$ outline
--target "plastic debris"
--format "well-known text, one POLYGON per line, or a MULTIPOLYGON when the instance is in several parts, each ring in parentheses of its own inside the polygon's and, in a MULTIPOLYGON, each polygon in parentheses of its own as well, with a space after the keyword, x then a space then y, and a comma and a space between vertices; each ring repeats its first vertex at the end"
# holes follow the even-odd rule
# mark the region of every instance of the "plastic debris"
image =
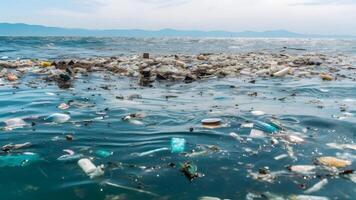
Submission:
POLYGON ((314 185, 310 188, 305 191, 304 193, 308 194, 316 192, 323 188, 324 186, 328 184, 328 180, 326 179, 324 179, 314 185))
POLYGON ((198 200, 222 200, 220 198, 207 196, 201 196, 203 197, 199 197, 198 200))
POLYGON ((319 157, 315 159, 316 163, 322 165, 330 167, 341 168, 347 167, 348 166, 352 164, 352 162, 347 160, 344 160, 333 157, 319 157))
POLYGON ((113 152, 111 152, 104 150, 98 150, 94 152, 96 153, 95 154, 101 157, 108 157, 113 155, 113 152))
POLYGON ((145 117, 145 115, 141 113, 133 113, 135 114, 130 114, 123 117, 122 120, 127 121, 133 124, 138 125, 143 125, 143 122, 142 122, 137 119, 141 119, 145 117))
POLYGON ((355 150, 356 152, 356 144, 343 144, 331 143, 327 143, 326 145, 332 148, 338 149, 341 150, 348 149, 355 150))
POLYGON ((66 154, 61 156, 56 159, 59 161, 66 161, 64 162, 75 161, 80 159, 85 156, 81 154, 75 154, 75 152, 71 150, 67 149, 64 149, 66 150, 62 150, 68 154, 66 154))
POLYGON ((289 67, 287 67, 277 72, 273 73, 273 76, 276 77, 281 77, 287 75, 291 70, 291 68, 289 67))
POLYGON ((70 106, 69 105, 65 103, 61 103, 58 107, 60 109, 65 110, 70 108, 70 106))
POLYGON ((223 119, 217 118, 209 118, 207 119, 203 119, 201 122, 204 128, 219 128, 221 124, 222 120, 223 119))
POLYGON ((263 131, 255 129, 251 129, 249 137, 254 138, 262 138, 266 137, 266 135, 263 131))
POLYGON ((25 166, 29 165, 29 164, 40 160, 40 158, 38 154, 30 152, 25 152, 25 153, 13 155, 10 155, 0 156, 0 167, 14 167, 25 166))
POLYGON ((171 149, 170 148, 164 147, 162 148, 160 148, 144 152, 135 154, 136 155, 140 157, 149 155, 155 153, 163 151, 167 151, 171 149))
POLYGON ((45 118, 45 120, 46 120, 56 123, 64 123, 68 121, 71 117, 69 115, 65 114, 57 113, 53 113, 55 114, 52 114, 45 118))
POLYGON ((261 181, 264 182, 273 183, 279 175, 287 173, 284 171, 280 171, 270 172, 269 168, 267 167, 263 167, 265 168, 260 168, 258 172, 253 172, 250 170, 248 170, 250 176, 255 180, 261 181))
POLYGON ((150 54, 148 53, 143 53, 143 57, 142 55, 143 59, 149 59, 150 58, 150 54))
POLYGON ((72 136, 74 135, 66 135, 65 137, 67 141, 72 141, 74 137, 72 136))
POLYGON ((283 196, 269 192, 265 192, 261 195, 261 199, 262 198, 270 200, 285 200, 285 198, 283 196))
POLYGON ((242 123, 240 127, 243 128, 253 128, 254 126, 254 124, 252 123, 243 123, 243 125, 242 123))
POLYGON ((213 153, 219 152, 220 151, 219 147, 218 147, 214 145, 204 145, 199 147, 201 148, 199 149, 204 149, 199 151, 192 150, 194 151, 190 153, 186 153, 185 156, 188 157, 192 158, 201 156, 206 155, 213 153))
POLYGON ((31 143, 29 142, 25 142, 27 143, 17 144, 8 144, 3 146, 2 149, 3 151, 8 152, 14 150, 20 149, 21 148, 25 148, 31 146, 31 143))
POLYGON ((288 133, 282 133, 280 134, 275 134, 274 137, 276 137, 281 138, 287 142, 295 144, 299 144, 305 142, 305 140, 297 135, 296 134, 288 133))
POLYGON ((258 121, 254 121, 254 128, 256 128, 268 133, 273 133, 278 131, 279 130, 275 127, 271 125, 264 122, 258 121))
POLYGON ((334 79, 330 74, 322 73, 319 75, 322 80, 325 81, 332 81, 334 79))
POLYGON ((354 171, 351 173, 349 173, 347 174, 343 176, 348 179, 354 183, 356 183, 356 173, 354 171))
POLYGON ((13 81, 17 81, 18 79, 18 77, 14 74, 8 74, 6 77, 7 80, 11 82, 13 81))
POLYGON ((104 165, 96 166, 92 163, 92 161, 86 158, 85 158, 78 160, 78 164, 81 168, 91 179, 102 176, 104 173, 104 165))
POLYGON ((198 170, 197 166, 190 162, 186 162, 186 163, 181 164, 181 169, 180 169, 187 178, 191 181, 196 178, 200 177, 201 176, 198 172, 198 170))
POLYGON ((288 157, 288 155, 286 154, 280 154, 282 155, 275 156, 274 159, 276 160, 280 160, 288 157))
POLYGON ((110 181, 106 181, 102 182, 102 184, 111 186, 127 190, 134 191, 139 193, 148 194, 146 195, 157 196, 155 197, 159 196, 158 194, 148 191, 144 190, 131 187, 120 185, 116 183, 114 183, 110 181))
POLYGON ((256 116, 260 116, 265 115, 265 112, 261 111, 257 111, 253 110, 255 111, 251 111, 251 114, 256 116))
POLYGON ((52 66, 52 63, 47 61, 44 61, 39 64, 43 67, 48 67, 52 66))
POLYGON ((171 141, 171 152, 174 153, 180 153, 184 152, 185 148, 186 140, 183 138, 172 138, 171 141))
POLYGON ((297 173, 305 175, 314 174, 315 172, 316 166, 312 165, 295 165, 287 167, 291 172, 297 173))
POLYGON ((289 196, 288 200, 329 200, 329 198, 327 197, 319 196, 303 195, 293 195, 289 196))
POLYGON ((28 125, 23 119, 19 118, 12 118, 14 119, 9 119, 4 121, 5 125, 6 125, 5 129, 10 130, 20 128, 22 128, 28 125))
POLYGON ((229 135, 233 138, 239 141, 243 140, 244 139, 237 134, 238 133, 231 132, 229 135))

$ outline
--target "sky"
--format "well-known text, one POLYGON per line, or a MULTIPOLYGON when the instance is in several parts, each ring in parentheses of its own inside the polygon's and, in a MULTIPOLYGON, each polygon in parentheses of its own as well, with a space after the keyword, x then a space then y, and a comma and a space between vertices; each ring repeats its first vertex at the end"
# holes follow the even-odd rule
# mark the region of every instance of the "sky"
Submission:
POLYGON ((169 28, 188 30, 221 30, 238 32, 247 30, 256 31, 277 30, 282 29, 300 33, 317 34, 337 34, 356 35, 356 0, 0 0, 0 22, 37 24, 50 26, 74 28, 103 29, 142 29, 155 30, 169 28))

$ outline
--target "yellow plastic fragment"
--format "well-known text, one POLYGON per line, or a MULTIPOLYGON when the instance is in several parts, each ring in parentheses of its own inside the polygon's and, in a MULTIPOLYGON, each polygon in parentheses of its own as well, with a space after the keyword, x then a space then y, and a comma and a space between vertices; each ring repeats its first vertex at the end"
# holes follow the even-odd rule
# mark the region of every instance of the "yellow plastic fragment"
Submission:
POLYGON ((47 61, 43 61, 43 63, 42 61, 40 65, 43 67, 48 67, 52 66, 52 63, 47 61))

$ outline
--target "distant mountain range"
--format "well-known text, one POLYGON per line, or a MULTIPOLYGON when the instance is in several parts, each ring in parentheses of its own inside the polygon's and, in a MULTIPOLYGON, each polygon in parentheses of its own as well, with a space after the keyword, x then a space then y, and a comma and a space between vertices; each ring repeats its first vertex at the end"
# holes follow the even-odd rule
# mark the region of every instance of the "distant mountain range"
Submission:
POLYGON ((50 27, 39 25, 32 25, 20 23, 13 24, 9 23, 0 23, 0 36, 86 36, 109 37, 179 37, 239 37, 262 38, 356 38, 356 36, 338 35, 318 35, 304 34, 296 33, 284 30, 279 30, 259 32, 249 31, 239 32, 217 31, 206 31, 186 30, 164 29, 155 31, 149 30, 143 30, 135 29, 125 30, 121 29, 113 30, 98 30, 86 29, 66 28, 50 27))

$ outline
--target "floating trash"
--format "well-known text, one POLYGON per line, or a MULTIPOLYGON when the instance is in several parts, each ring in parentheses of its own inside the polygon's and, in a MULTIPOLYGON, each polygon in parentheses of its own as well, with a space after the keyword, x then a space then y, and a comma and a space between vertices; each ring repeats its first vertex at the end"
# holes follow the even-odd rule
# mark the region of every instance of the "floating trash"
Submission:
POLYGON ((286 154, 280 154, 282 155, 275 156, 274 159, 276 160, 280 160, 288 157, 288 155, 286 154))
POLYGON ((14 74, 8 74, 6 77, 7 80, 11 82, 19 80, 18 79, 18 77, 14 74))
POLYGON ((347 149, 354 150, 356 151, 356 144, 343 144, 331 143, 327 143, 326 145, 332 148, 338 149, 341 150, 347 149))
POLYGON ((256 116, 260 116, 265 115, 265 112, 261 111, 257 111, 253 110, 255 111, 251 111, 251 114, 256 116))
POLYGON ((186 162, 186 163, 181 164, 181 168, 180 171, 183 172, 184 175, 191 181, 196 178, 201 177, 201 175, 202 174, 198 173, 198 169, 197 166, 190 162, 186 162))
POLYGON ((300 144, 304 142, 305 142, 305 140, 297 135, 296 134, 288 133, 283 133, 279 134, 275 134, 274 137, 280 138, 286 141, 287 142, 295 144, 300 144))
POLYGON ((19 149, 24 148, 31 146, 31 143, 29 142, 25 142, 27 143, 17 144, 8 144, 3 146, 2 149, 3 151, 8 152, 10 151, 19 149))
POLYGON ((69 115, 65 114, 57 113, 53 113, 55 114, 52 114, 45 118, 46 121, 50 121, 56 123, 64 123, 68 121, 71 117, 69 115))
POLYGON ((254 126, 254 124, 252 123, 243 123, 243 125, 242 123, 240 127, 243 128, 253 128, 254 126))
POLYGON ((326 179, 324 179, 314 185, 310 188, 305 191, 303 192, 307 194, 308 194, 316 192, 323 188, 324 186, 328 184, 328 180, 326 179))
POLYGON ((292 195, 290 196, 289 196, 288 200, 331 200, 327 197, 319 196, 303 195, 292 195))
POLYGON ((104 175, 104 165, 96 166, 91 162, 92 161, 86 158, 83 158, 78 161, 78 164, 85 173, 92 179, 104 175))
POLYGON ((6 125, 5 129, 10 130, 20 128, 22 128, 28 125, 23 119, 19 118, 12 118, 14 119, 9 119, 4 121, 5 125, 6 125))
POLYGON ((352 164, 352 162, 347 160, 344 160, 333 157, 320 157, 315 159, 316 163, 322 165, 330 167, 341 168, 347 167, 348 166, 352 164))
POLYGON ((219 128, 221 124, 222 120, 223 119, 217 118, 209 118, 207 119, 203 119, 201 122, 204 128, 219 128))
POLYGON ((233 138, 239 141, 243 140, 244 139, 237 134, 238 133, 231 132, 229 135, 233 138))
POLYGON ((255 129, 251 129, 249 137, 254 138, 263 138, 267 136, 263 131, 255 129))
POLYGON ((145 117, 145 115, 141 113, 133 113, 135 114, 130 114, 123 117, 122 120, 127 121, 133 124, 138 125, 142 125, 145 124, 137 119, 141 119, 145 117))
POLYGON ((171 149, 170 148, 164 147, 163 148, 153 149, 155 150, 151 150, 144 152, 140 153, 136 153, 133 155, 136 155, 140 157, 145 156, 159 152, 163 151, 167 151, 171 149))
POLYGON ((40 63, 40 66, 43 67, 48 67, 52 66, 52 63, 47 61, 44 61, 40 63))
POLYGON ((174 153, 180 153, 184 152, 185 149, 185 145, 186 141, 184 138, 172 138, 171 141, 171 152, 174 153))
POLYGON ((274 126, 271 125, 264 122, 258 121, 254 121, 254 128, 256 128, 268 133, 274 133, 278 131, 278 129, 274 126))
POLYGON ((287 75, 289 72, 290 74, 291 68, 289 67, 287 67, 277 72, 273 73, 273 76, 276 77, 281 77, 287 75))
POLYGON ((322 73, 321 72, 320 77, 323 81, 330 81, 334 80, 333 76, 329 75, 331 74, 322 73))
POLYGON ((199 197, 198 200, 222 200, 220 198, 207 196, 201 196, 203 197, 199 197))
POLYGON ((58 107, 60 109, 65 110, 70 108, 70 106, 69 105, 65 103, 61 103, 58 107))
POLYGON ((212 145, 202 145, 204 146, 200 146, 199 145, 200 149, 204 149, 202 150, 197 150, 199 151, 192 150, 194 151, 190 153, 186 153, 185 156, 188 157, 192 158, 201 156, 206 155, 213 153, 219 152, 220 150, 218 146, 212 145))
POLYGON ((267 167, 263 168, 260 168, 258 172, 253 172, 250 170, 248 170, 249 174, 250 175, 252 179, 257 180, 263 182, 273 183, 279 175, 284 174, 285 174, 285 171, 280 171, 270 172, 269 168, 267 167))
POLYGON ((295 165, 287 167, 291 172, 297 173, 305 175, 315 174, 315 172, 316 166, 312 165, 295 165))
POLYGON ((115 183, 112 182, 107 180, 107 181, 102 182, 103 185, 107 185, 123 189, 133 191, 140 193, 141 193, 157 197, 159 196, 158 194, 148 191, 136 188, 125 186, 115 183))
POLYGON ((62 150, 68 154, 66 154, 61 156, 57 158, 58 161, 62 161, 66 162, 79 160, 80 159, 84 157, 84 155, 80 154, 75 154, 75 152, 71 150, 67 149, 64 149, 66 150, 62 150))
POLYGON ((95 154, 99 156, 100 157, 101 157, 105 158, 113 155, 113 152, 111 152, 104 150, 97 150, 96 152, 95 150, 95 154))

